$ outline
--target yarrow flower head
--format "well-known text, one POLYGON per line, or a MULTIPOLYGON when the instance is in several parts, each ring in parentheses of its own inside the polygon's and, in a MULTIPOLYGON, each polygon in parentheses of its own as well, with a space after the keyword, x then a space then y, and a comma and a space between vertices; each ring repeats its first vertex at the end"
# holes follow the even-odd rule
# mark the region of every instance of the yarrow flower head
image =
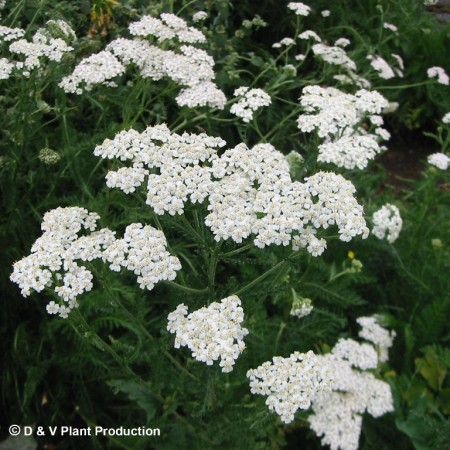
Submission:
POLYGON ((342 47, 336 46, 329 46, 322 43, 318 43, 312 46, 312 50, 315 56, 317 56, 325 62, 329 64, 341 67, 348 71, 356 71, 356 65, 354 61, 350 58, 342 47))
POLYGON ((198 135, 185 133, 181 135, 172 132, 164 125, 157 125, 139 133, 135 130, 123 131, 112 140, 107 139, 93 151, 98 156, 130 163, 129 167, 122 167, 107 174, 107 185, 131 193, 147 181, 147 202, 157 214, 183 214, 186 202, 197 203, 207 202, 208 214, 205 219, 205 225, 210 228, 216 241, 231 239, 238 243, 253 235, 255 245, 262 248, 269 245, 291 245, 294 250, 305 248, 314 256, 318 256, 326 249, 326 241, 316 235, 319 228, 326 229, 333 225, 337 226, 341 241, 348 241, 359 234, 367 238, 368 229, 363 218, 363 210, 354 197, 355 187, 341 176, 333 173, 320 172, 306 179, 304 183, 292 181, 289 164, 284 155, 269 144, 259 144, 250 149, 244 143, 227 150, 219 157, 216 150, 226 144, 223 140, 202 134, 198 135))
POLYGON ((4 58, 0 58, 0 80, 9 78, 15 66, 15 64, 7 60, 9 59, 4 58))
POLYGON ((308 16, 311 10, 311 8, 303 3, 299 2, 289 2, 287 6, 290 10, 294 11, 295 14, 298 15, 304 16, 308 16))
POLYGON ((12 28, 1 25, 0 26, 0 43, 12 41, 22 38, 25 34, 25 30, 24 30, 20 28, 12 28))
POLYGON ((115 233, 107 228, 96 230, 99 217, 96 213, 89 213, 85 208, 68 207, 55 209, 46 213, 41 226, 44 233, 32 246, 30 255, 15 263, 10 280, 18 284, 24 297, 29 296, 33 290, 39 292, 54 285, 54 291, 61 299, 60 303, 52 302, 46 307, 49 314, 56 314, 65 319, 72 308, 78 307, 77 297, 83 293, 91 290, 93 275, 87 268, 79 263, 100 259, 111 263, 111 269, 117 271, 124 267, 139 275, 138 280, 141 288, 151 289, 159 280, 171 280, 175 278, 175 272, 181 268, 178 258, 168 255, 165 238, 161 231, 139 224, 133 224, 127 227, 124 239, 115 240, 115 233))
POLYGON ((295 44, 295 40, 291 38, 287 37, 285 38, 284 38, 280 41, 273 44, 272 47, 275 48, 280 48, 283 46, 291 46, 295 44))
POLYGON ((22 294, 25 298, 30 295, 32 291, 40 292, 55 285, 54 291, 62 300, 59 304, 52 302, 47 309, 50 314, 58 314, 65 319, 72 308, 78 306, 77 297, 83 293, 91 290, 93 286, 92 281, 93 277, 92 273, 76 261, 90 261, 102 257, 103 252, 114 240, 114 233, 108 229, 95 230, 99 216, 94 213, 89 213, 86 209, 75 207, 55 209, 46 213, 41 226, 44 233, 32 246, 30 255, 15 263, 13 272, 10 279, 19 285, 22 294), (87 235, 78 236, 79 232, 92 231, 87 235))
POLYGON ((250 387, 252 394, 267 395, 266 405, 279 416, 284 423, 291 423, 294 419, 294 415, 298 409, 308 409, 318 392, 329 390, 331 385, 332 375, 331 367, 320 357, 310 351, 306 353, 295 352, 286 358, 276 356, 271 360, 264 363, 256 369, 251 369, 246 373, 250 381, 250 387))
POLYGON ((359 333, 360 337, 372 343, 375 347, 378 353, 379 362, 387 362, 389 358, 388 353, 389 348, 393 345, 393 341, 396 335, 395 331, 390 331, 380 325, 380 317, 376 316, 372 316, 368 317, 361 317, 357 319, 357 323, 363 328, 359 333))
POLYGON ((427 158, 428 163, 442 170, 447 170, 450 163, 450 157, 449 157, 443 153, 434 153, 430 155, 427 158))
POLYGON ((71 75, 63 78, 59 85, 66 93, 82 94, 83 90, 90 91, 97 85, 103 85, 112 87, 117 85, 111 80, 125 73, 125 66, 111 53, 107 51, 101 51, 86 58, 79 63, 71 75))
POLYGON ((389 204, 383 205, 383 206, 373 214, 373 222, 374 226, 372 232, 378 239, 382 239, 386 238, 389 243, 395 242, 399 236, 403 223, 399 210, 395 205, 389 204))
POLYGON ((380 78, 386 79, 390 79, 395 77, 395 73, 391 66, 387 62, 386 60, 381 57, 377 55, 373 54, 366 57, 370 60, 371 67, 372 66, 378 74, 380 78))
POLYGON ((293 316, 299 318, 305 317, 311 313, 313 309, 312 301, 311 299, 302 297, 293 290, 293 295, 294 297, 290 313, 293 316))
POLYGON ((55 151, 49 148, 44 148, 42 149, 41 149, 38 155, 38 159, 43 163, 47 165, 53 165, 57 163, 60 159, 61 158, 59 154, 55 151))
POLYGON ((321 42, 322 40, 318 35, 317 33, 311 30, 307 30, 305 31, 304 31, 298 35, 298 38, 303 40, 307 40, 311 39, 317 42, 321 42))
POLYGON ((102 255, 102 259, 110 263, 110 269, 114 271, 119 271, 122 267, 133 272, 138 276, 137 281, 141 289, 145 289, 152 290, 157 283, 163 280, 171 281, 175 279, 177 271, 181 269, 181 265, 179 259, 168 252, 166 239, 162 231, 156 229, 148 225, 143 225, 139 223, 134 223, 126 227, 125 233, 123 239, 117 239, 106 248, 102 255))
POLYGON ((213 81, 215 75, 213 70, 214 62, 213 58, 204 50, 194 47, 193 44, 205 42, 206 39, 202 32, 193 27, 188 27, 185 21, 172 14, 161 14, 160 18, 145 16, 138 21, 130 24, 129 30, 134 39, 118 38, 109 43, 104 50, 83 60, 77 65, 72 74, 62 79, 59 86, 69 93, 82 94, 84 90, 89 91, 95 86, 100 85, 111 87, 117 86, 117 78, 124 73, 128 67, 137 67, 141 78, 148 78, 157 81, 167 77, 183 87, 176 100, 179 105, 188 107, 207 106, 223 109, 226 102, 226 97, 213 81), (169 42, 173 49, 167 49, 169 42), (164 42, 163 48, 158 47, 164 42))
POLYGON ((261 89, 250 89, 247 87, 240 87, 234 91, 234 97, 240 97, 239 101, 231 106, 230 112, 238 117, 242 118, 244 122, 249 123, 253 118, 254 112, 262 107, 271 105, 271 97, 261 89))
POLYGON ((199 361, 211 365, 220 358, 220 366, 223 372, 231 372, 236 360, 246 347, 242 339, 248 334, 248 330, 241 326, 244 319, 243 311, 239 297, 233 295, 188 314, 188 309, 184 304, 180 304, 168 317, 167 331, 176 335, 174 348, 185 346, 192 350, 192 356, 199 361))
POLYGON ((362 426, 362 415, 366 412, 375 418, 393 410, 393 399, 389 385, 383 381, 378 379, 371 373, 366 371, 376 368, 379 362, 387 361, 387 350, 392 344, 392 340, 396 333, 386 330, 378 325, 376 318, 362 317, 356 320, 363 328, 359 335, 371 343, 359 343, 351 339, 340 339, 329 354, 322 356, 333 369, 333 378, 330 391, 320 392, 314 397, 312 404, 313 414, 308 417, 308 421, 312 430, 320 437, 323 445, 329 445, 332 450, 357 450, 362 426))
POLYGON ((435 66, 428 69, 427 68, 427 72, 428 78, 437 78, 437 82, 444 85, 449 85, 449 77, 443 68, 435 66))
POLYGON ((208 16, 207 12, 203 11, 199 11, 193 14, 192 19, 194 22, 200 22, 206 19, 208 16))
POLYGON ((450 112, 447 113, 443 116, 442 121, 445 124, 450 124, 450 112))
POLYGON ((313 413, 308 418, 311 429, 321 438, 322 444, 328 445, 334 450, 357 450, 362 422, 362 415, 366 412, 376 418, 393 410, 392 394, 388 384, 378 379, 371 373, 366 371, 377 368, 383 354, 376 353, 381 343, 387 349, 392 343, 392 339, 395 334, 383 329, 374 331, 372 319, 364 317, 357 320, 364 327, 361 336, 375 343, 376 347, 368 343, 360 343, 351 339, 340 339, 329 353, 324 355, 316 355, 311 351, 305 354, 295 352, 288 358, 274 357, 273 362, 267 361, 256 369, 252 369, 247 372, 252 393, 267 396, 266 405, 278 415, 284 423, 291 423, 297 410, 312 408, 313 413))
POLYGON ((383 120, 379 115, 388 104, 387 100, 378 92, 360 89, 353 95, 345 93, 335 88, 324 88, 316 85, 304 87, 300 102, 305 112, 297 118, 298 128, 304 132, 311 132, 316 130, 319 137, 325 138, 325 142, 318 147, 319 152, 318 161, 335 164, 340 167, 351 169, 356 168, 364 169, 370 160, 374 159, 384 148, 378 144, 380 140, 389 138, 389 133, 381 127, 383 120), (374 134, 368 133, 362 126, 362 122, 368 119, 376 128, 374 134))
POLYGON ((130 23, 129 30, 132 35, 145 37, 150 36, 154 36, 159 42, 176 39, 185 43, 202 43, 206 42, 206 38, 202 32, 193 27, 189 27, 185 21, 173 14, 167 13, 161 13, 160 19, 149 16, 144 16, 138 21, 131 24, 130 23))
MULTIPOLYGON (((24 77, 29 77, 32 71, 45 68, 46 61, 60 62, 64 55, 72 51, 73 47, 69 46, 66 41, 74 40, 68 38, 65 33, 61 30, 60 25, 57 21, 49 21, 46 28, 42 28, 38 29, 30 41, 24 38, 18 38, 24 35, 23 30, 15 28, 14 30, 6 27, 0 27, 0 40, 15 40, 9 46, 9 50, 13 57, 20 60, 14 62, 15 69, 24 77)), ((71 29, 69 25, 62 21, 59 22, 66 24, 67 29, 71 29)))

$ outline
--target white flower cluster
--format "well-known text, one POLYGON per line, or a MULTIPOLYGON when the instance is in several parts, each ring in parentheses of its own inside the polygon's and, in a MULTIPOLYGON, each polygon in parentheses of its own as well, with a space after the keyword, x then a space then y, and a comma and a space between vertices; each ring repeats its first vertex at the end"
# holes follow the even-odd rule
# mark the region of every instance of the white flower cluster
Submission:
POLYGON ((393 411, 392 393, 388 384, 375 378, 372 373, 358 371, 351 368, 349 364, 342 360, 336 359, 329 362, 333 365, 334 381, 332 391, 318 393, 314 399, 312 406, 313 414, 308 417, 308 421, 312 430, 320 437, 323 445, 329 445, 332 450, 358 450, 362 423, 362 415, 366 412, 376 418, 388 412, 393 411))
POLYGON ((347 361, 349 365, 364 370, 376 368, 378 364, 378 355, 373 346, 367 343, 361 343, 357 342, 352 339, 339 339, 333 348, 331 354, 342 360, 347 361))
POLYGON ((234 97, 240 97, 239 101, 231 106, 230 112, 240 118, 246 123, 253 119, 253 113, 260 108, 271 104, 271 99, 269 95, 261 89, 250 89, 247 87, 240 87, 234 91, 234 97))
POLYGON ((110 263, 110 269, 116 271, 120 271, 121 267, 134 272, 138 276, 137 280, 141 289, 145 289, 152 290, 157 283, 162 280, 174 280, 176 276, 176 272, 182 268, 178 258, 170 255, 166 248, 167 242, 163 232, 148 225, 144 226, 140 223, 134 223, 126 227, 125 233, 123 239, 118 239, 111 243, 103 253, 103 260, 110 263))
POLYGON ((447 170, 450 163, 450 157, 449 157, 443 153, 437 152, 439 153, 434 153, 430 155, 428 155, 427 160, 428 163, 442 170, 447 170))
POLYGON ((437 82, 444 85, 449 85, 449 77, 443 68, 435 66, 435 67, 428 68, 427 71, 428 78, 437 78, 437 82))
POLYGON ((25 30, 18 28, 12 28, 1 25, 0 26, 0 43, 7 42, 19 39, 23 37, 25 33, 25 30))
POLYGON ((145 15, 140 21, 130 24, 129 29, 131 34, 136 37, 132 39, 119 38, 112 41, 104 50, 81 61, 71 74, 63 79, 60 85, 66 92, 80 94, 85 90, 89 91, 95 86, 101 84, 108 86, 114 86, 113 80, 124 73, 129 66, 137 67, 142 78, 149 78, 156 81, 165 77, 169 78, 184 87, 176 98, 177 103, 181 106, 195 107, 200 106, 208 106, 223 109, 227 98, 212 80, 215 76, 213 71, 214 61, 204 50, 188 45, 175 44, 176 50, 167 49, 167 40, 176 39, 180 42, 194 43, 199 42, 204 42, 205 36, 198 30, 188 26, 184 20, 171 14, 161 14, 161 19, 145 15), (156 44, 164 43, 163 49, 143 38, 154 35, 157 39, 156 44))
POLYGON ((375 135, 367 134, 369 135, 361 135, 345 136, 335 141, 326 142, 318 146, 319 153, 318 162, 333 163, 339 167, 343 167, 347 169, 353 169, 357 167, 362 170, 367 166, 369 161, 374 159, 381 152, 381 148, 378 143, 375 135))
POLYGON ((160 42, 177 39, 179 42, 188 43, 202 43, 206 42, 206 38, 202 32, 193 27, 189 27, 185 21, 173 14, 167 13, 161 13, 160 19, 149 16, 144 16, 138 21, 131 24, 130 23, 129 30, 132 35, 143 37, 153 36, 160 42))
POLYGON ((348 71, 356 71, 356 65, 354 61, 350 58, 342 47, 336 46, 329 46, 322 43, 318 43, 314 45, 313 44, 312 49, 313 53, 324 61, 330 64, 338 66, 348 71))
POLYGON ((32 290, 39 292, 56 284, 55 293, 64 300, 62 304, 51 302, 47 307, 47 311, 51 314, 58 314, 65 319, 72 308, 79 306, 76 299, 81 293, 92 290, 92 273, 83 266, 76 264, 76 260, 87 261, 102 257, 103 252, 114 240, 114 233, 108 229, 103 229, 96 231, 96 223, 100 216, 94 213, 89 213, 86 209, 75 207, 55 209, 46 213, 41 226, 43 234, 32 246, 30 255, 15 263, 13 272, 10 279, 19 285, 22 294, 25 298, 30 295, 32 290), (78 236, 84 230, 92 231, 89 235, 78 236))
POLYGON ((384 22, 383 24, 383 28, 388 29, 394 32, 394 33, 398 33, 398 27, 392 23, 384 22))
POLYGON ((157 125, 139 133, 133 130, 120 132, 113 140, 106 139, 104 143, 96 147, 94 154, 105 158, 131 162, 133 167, 123 167, 107 174, 108 187, 118 187, 126 193, 132 192, 147 179, 147 202, 157 214, 183 214, 185 203, 189 200, 193 203, 207 201, 209 213, 204 222, 212 230, 216 240, 231 239, 238 243, 253 234, 255 245, 262 248, 271 244, 288 246, 291 242, 294 250, 305 248, 314 256, 320 255, 326 247, 326 241, 316 237, 317 229, 336 225, 341 240, 348 241, 359 234, 366 238, 369 232, 363 217, 363 210, 354 197, 355 187, 341 176, 333 173, 320 172, 306 179, 304 183, 291 181, 289 164, 283 154, 269 144, 259 144, 250 149, 243 144, 225 151, 219 158, 216 150, 226 144, 223 140, 202 134, 172 134, 165 125, 157 125), (154 168, 160 173, 149 173, 154 168))
POLYGON ((188 308, 183 304, 178 305, 175 311, 169 314, 167 329, 170 333, 176 334, 174 347, 187 346, 192 352, 192 356, 197 360, 211 365, 220 358, 220 366, 223 372, 231 372, 236 360, 246 347, 242 339, 248 334, 248 330, 241 326, 244 319, 243 311, 240 300, 235 294, 217 302, 188 314, 188 308))
POLYGON ((312 405, 313 414, 308 417, 308 421, 312 430, 321 438, 322 444, 329 445, 332 450, 357 450, 362 423, 362 415, 366 412, 376 418, 394 409, 391 390, 388 384, 374 377, 368 370, 376 368, 380 362, 387 361, 387 348, 391 346, 395 332, 390 333, 378 325, 375 318, 363 317, 356 320, 363 328, 359 335, 375 344, 378 351, 383 344, 385 351, 378 354, 374 347, 367 343, 359 343, 351 339, 340 339, 329 354, 322 356, 333 369, 333 378, 330 391, 320 392, 313 398, 312 405))
POLYGON ((317 42, 321 42, 322 40, 318 35, 317 33, 311 30, 305 30, 307 31, 303 31, 300 35, 299 33, 298 38, 303 40, 307 40, 311 39, 317 42))
POLYGON ((37 292, 55 286, 54 291, 62 300, 61 305, 53 301, 47 305, 48 314, 59 314, 61 318, 66 318, 70 310, 78 306, 77 297, 83 293, 91 290, 93 275, 85 266, 79 265, 77 261, 89 262, 98 259, 109 262, 112 270, 119 271, 121 266, 136 273, 141 288, 152 289, 159 280, 173 280, 181 266, 178 258, 171 256, 166 249, 166 241, 162 231, 138 223, 127 226, 124 239, 115 239, 115 233, 107 228, 96 230, 99 217, 96 213, 89 213, 86 209, 77 207, 67 207, 51 210, 45 214, 41 227, 44 233, 32 246, 30 255, 15 263, 10 280, 18 284, 24 297, 29 296, 33 290, 37 292), (91 233, 78 236, 83 231, 91 231, 91 233))
POLYGON ((311 313, 314 308, 312 304, 312 300, 308 298, 304 298, 295 294, 294 291, 294 300, 291 308, 290 315, 298 318, 302 318, 307 316, 311 313))
POLYGON ((287 37, 286 37, 275 43, 271 46, 274 48, 280 48, 284 46, 290 46, 295 44, 295 40, 291 38, 287 37))
MULTIPOLYGON (((288 358, 274 357, 273 362, 267 361, 256 369, 252 369, 247 372, 252 394, 267 395, 266 405, 280 416, 283 422, 288 423, 293 422, 295 412, 299 409, 307 409, 312 406, 313 414, 308 417, 311 428, 318 436, 322 436, 322 443, 329 446, 334 450, 357 450, 363 415, 366 411, 375 418, 393 410, 393 400, 389 385, 375 378, 373 374, 367 371, 376 368, 381 360, 374 347, 367 343, 359 343, 351 339, 340 339, 328 355, 316 355, 311 351, 305 354, 295 352, 288 358)), ((364 317, 357 320, 364 327, 360 335, 379 346, 384 344, 386 349, 392 345, 392 338, 396 335, 380 327, 383 332, 375 330, 370 318, 364 317)))
POLYGON ((333 77, 343 84, 349 84, 366 89, 370 88, 371 84, 368 80, 360 76, 356 72, 357 68, 355 62, 349 57, 344 48, 350 45, 350 40, 343 37, 336 40, 333 46, 323 43, 321 38, 313 30, 306 30, 299 34, 297 38, 305 40, 312 39, 317 43, 312 46, 313 55, 325 62, 340 69, 340 72, 343 70, 346 73, 339 73, 333 77))
POLYGON ((91 91, 94 86, 101 84, 108 86, 114 86, 111 80, 121 75, 125 72, 125 68, 115 56, 109 52, 105 51, 101 51, 86 58, 78 64, 72 74, 63 78, 59 85, 66 93, 75 93, 79 95, 83 92, 82 85, 85 91, 91 91))
POLYGON ((332 163, 348 169, 360 168, 364 169, 370 161, 385 148, 379 145, 379 141, 390 137, 388 131, 380 127, 384 122, 380 114, 388 105, 387 100, 376 91, 358 90, 354 95, 345 93, 335 88, 313 85, 304 88, 300 102, 306 112, 297 118, 298 128, 304 132, 311 132, 316 130, 319 137, 326 138, 319 148, 318 161, 332 163), (366 118, 371 124, 376 126, 375 134, 368 133, 361 125, 366 118))
POLYGON ((53 165, 57 163, 61 158, 60 154, 50 148, 46 147, 47 148, 43 148, 39 151, 38 158, 39 160, 46 165, 53 165))
POLYGON ((334 46, 338 46, 339 47, 344 48, 351 44, 351 42, 349 39, 341 37, 342 38, 339 38, 335 41, 334 46))
POLYGON ((11 28, 0 25, 0 43, 14 41, 10 43, 8 48, 13 60, 10 61, 5 58, 0 58, 0 79, 8 79, 14 69, 23 76, 29 77, 32 70, 43 68, 44 60, 60 62, 65 53, 71 52, 73 48, 67 45, 63 29, 69 29, 73 32, 70 26, 64 21, 48 21, 45 28, 38 29, 32 38, 31 42, 23 38, 25 31, 18 28, 11 28), (18 57, 18 61, 13 59, 18 57))
POLYGON ((391 55, 395 61, 398 67, 392 68, 391 66, 386 60, 379 56, 374 54, 372 54, 367 56, 373 69, 375 70, 380 78, 386 79, 390 79, 395 77, 396 75, 401 78, 403 77, 403 72, 404 66, 402 58, 396 54, 391 55))
POLYGON ((386 238, 389 243, 395 242, 399 236, 403 223, 398 209, 395 205, 389 204, 383 205, 383 206, 373 214, 373 222, 374 226, 372 232, 378 239, 382 239, 386 238))
POLYGON ((450 112, 447 113, 443 116, 442 121, 445 124, 450 124, 450 112))
POLYGON ((375 315, 370 317, 361 317, 357 319, 357 323, 363 328, 359 333, 360 337, 374 344, 378 352, 378 357, 380 362, 387 362, 389 358, 388 353, 389 348, 393 345, 393 341, 396 335, 395 331, 389 331, 381 326, 379 323, 379 318, 375 315))
POLYGON ((267 395, 266 405, 279 416, 284 423, 291 423, 294 419, 294 415, 298 409, 309 409, 314 398, 319 392, 329 390, 331 385, 332 368, 328 365, 326 360, 310 351, 306 353, 295 352, 287 358, 274 356, 272 361, 267 361, 255 369, 248 370, 247 376, 250 380, 250 386, 252 394, 267 395))
POLYGON ((193 22, 200 22, 206 19, 208 16, 207 12, 203 11, 199 11, 195 13, 194 13, 192 17, 193 22))
POLYGON ((59 34, 66 42, 73 42, 77 40, 77 37, 75 32, 69 24, 63 20, 50 20, 46 22, 46 27, 50 30, 50 34, 57 38, 59 34))
POLYGON ((311 8, 303 3, 299 2, 289 2, 287 6, 290 10, 294 11, 295 14, 298 15, 304 16, 308 16, 311 10, 311 8))
POLYGON ((15 66, 14 64, 8 61, 8 59, 4 58, 0 58, 0 80, 3 79, 8 79, 10 76, 15 66))
POLYGON ((148 127, 143 133, 139 133, 134 130, 122 131, 112 140, 107 139, 100 145, 95 148, 94 155, 110 159, 116 158, 122 161, 130 160, 133 167, 123 167, 115 171, 108 172, 106 184, 110 187, 117 187, 127 193, 132 192, 143 183, 146 176, 148 176, 148 186, 147 203, 159 214, 168 213, 172 215, 184 213, 184 204, 189 198, 193 203, 203 202, 209 193, 211 182, 211 175, 209 166, 199 166, 204 162, 216 157, 216 148, 225 146, 223 139, 210 137, 205 134, 198 135, 185 133, 181 135, 171 133, 165 124, 152 127, 148 127), (159 174, 149 174, 149 169, 159 168, 159 174))

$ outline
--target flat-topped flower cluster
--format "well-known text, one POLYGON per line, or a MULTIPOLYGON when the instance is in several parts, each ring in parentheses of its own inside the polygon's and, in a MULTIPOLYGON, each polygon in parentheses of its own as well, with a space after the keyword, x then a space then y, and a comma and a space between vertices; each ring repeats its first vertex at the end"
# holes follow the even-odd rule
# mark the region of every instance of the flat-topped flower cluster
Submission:
POLYGON ((319 145, 318 161, 330 163, 349 169, 359 168, 364 169, 371 160, 385 148, 379 145, 380 140, 389 139, 390 135, 382 126, 383 120, 380 114, 390 104, 379 92, 360 89, 354 95, 346 93, 332 87, 322 87, 314 85, 304 88, 300 101, 305 113, 300 115, 297 120, 299 129, 304 132, 316 131, 318 136, 324 139, 323 143, 319 145), (369 124, 374 128, 374 132, 370 133, 363 127, 369 124))
POLYGON ((156 283, 162 280, 173 280, 181 266, 179 260, 167 252, 165 238, 162 232, 151 227, 136 223, 127 227, 124 238, 116 240, 115 233, 107 228, 97 229, 97 222, 100 218, 98 214, 88 212, 85 208, 73 207, 57 208, 46 213, 41 226, 43 233, 32 246, 30 255, 15 263, 10 280, 18 284, 24 297, 29 296, 33 291, 40 292, 47 288, 53 288, 56 295, 60 298, 60 302, 51 301, 47 306, 48 314, 56 314, 65 319, 72 308, 78 307, 77 297, 83 293, 92 290, 93 273, 80 262, 88 263, 96 259, 109 262, 112 270, 118 271, 122 267, 132 271, 137 275, 141 288, 152 289, 156 283))
POLYGON ((402 228, 403 222, 398 207, 388 203, 383 206, 373 214, 373 222, 374 226, 372 232, 378 239, 382 239, 386 238, 389 243, 395 242, 398 238, 402 228))
POLYGON ((320 437, 323 444, 328 445, 334 450, 357 450, 362 422, 362 415, 366 412, 376 418, 393 410, 393 402, 391 390, 387 383, 376 378, 370 370, 376 369, 379 363, 387 358, 387 351, 395 334, 380 326, 376 317, 363 317, 357 320, 363 327, 363 331, 359 334, 370 342, 360 343, 351 339, 340 339, 329 354, 316 355, 311 351, 305 354, 296 352, 286 358, 276 357, 247 372, 252 393, 267 396, 266 405, 277 414, 284 423, 291 423, 297 410, 312 408, 312 413, 307 419, 312 430, 320 437), (376 353, 381 343, 384 349, 382 354, 376 353))
POLYGON ((259 144, 250 149, 244 143, 225 151, 219 157, 218 150, 226 144, 222 139, 200 134, 174 134, 164 125, 149 127, 142 133, 132 130, 120 132, 114 139, 107 139, 94 150, 95 155, 132 164, 107 173, 107 186, 120 188, 126 193, 132 192, 147 181, 147 202, 157 214, 179 215, 184 213, 186 203, 207 202, 208 213, 205 218, 205 223, 211 230, 217 241, 230 239, 238 243, 253 235, 255 245, 261 248, 273 244, 286 246, 291 244, 294 250, 305 248, 314 256, 320 255, 326 247, 325 239, 316 237, 318 228, 326 229, 333 225, 337 226, 340 239, 347 242, 359 234, 367 238, 368 232, 363 215, 363 210, 354 197, 355 187, 341 176, 330 172, 320 172, 305 179, 304 183, 291 180, 288 163, 284 155, 269 144, 259 144))
POLYGON ((191 351, 194 358, 209 365, 220 358, 220 366, 223 372, 231 372, 236 360, 246 347, 242 339, 248 334, 248 330, 241 326, 244 316, 239 297, 232 295, 217 302, 211 303, 208 307, 204 307, 188 314, 188 307, 181 303, 168 317, 167 330, 176 335, 174 347, 187 346, 191 351))
POLYGON ((141 78, 157 81, 167 77, 184 87, 175 99, 180 106, 208 106, 223 109, 226 101, 225 95, 212 81, 215 75, 213 70, 214 60, 206 51, 193 46, 193 44, 204 43, 206 39, 203 33, 194 27, 189 27, 184 20, 172 14, 164 13, 159 18, 144 16, 139 21, 131 23, 128 29, 133 38, 118 38, 109 43, 104 50, 88 57, 81 61, 75 68, 72 74, 64 78, 60 84, 64 91, 70 93, 80 94, 84 91, 91 91, 96 85, 116 86, 117 78, 125 73, 127 68, 136 67, 141 78))
POLYGON ((240 99, 239 101, 231 106, 230 112, 240 118, 246 123, 250 122, 253 118, 253 113, 260 108, 271 104, 271 99, 269 95, 261 89, 251 89, 247 87, 240 87, 234 91, 234 96, 240 99))
POLYGON ((68 23, 62 20, 49 20, 44 27, 37 30, 30 40, 25 39, 25 30, 18 28, 12 28, 0 25, 0 46, 6 43, 9 54, 9 58, 0 58, 0 79, 8 79, 12 74, 16 74, 26 77, 30 77, 31 73, 36 72, 43 71, 49 61, 56 62, 60 62, 64 55, 73 51, 73 47, 69 45, 77 39, 75 33, 68 23))
POLYGON ((266 405, 278 415, 285 424, 293 421, 295 412, 299 409, 309 409, 314 398, 319 392, 330 389, 332 376, 331 367, 322 363, 321 357, 310 351, 306 353, 295 352, 286 358, 275 356, 272 361, 268 361, 255 369, 250 369, 247 373, 250 383, 251 393, 267 396, 266 405))

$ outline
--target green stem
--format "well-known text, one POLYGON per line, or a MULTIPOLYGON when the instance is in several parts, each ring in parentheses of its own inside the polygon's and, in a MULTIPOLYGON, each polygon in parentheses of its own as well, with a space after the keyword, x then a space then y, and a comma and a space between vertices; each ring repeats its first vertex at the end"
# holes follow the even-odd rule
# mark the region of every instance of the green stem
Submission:
MULTIPOLYGON (((136 323, 136 316, 131 313, 123 304, 106 283, 102 283, 103 287, 114 304, 119 307, 126 315, 131 324, 136 323)), ((167 351, 163 349, 163 354, 180 370, 191 378, 198 381, 198 378, 192 374, 185 368, 167 351)), ((151 335, 143 324, 138 320, 137 324, 140 330, 146 337, 149 341, 153 343, 156 341, 153 335, 151 335)), ((97 278, 101 280, 98 273, 95 269, 91 270, 96 274, 97 278)))
POLYGON ((218 255, 220 259, 229 257, 244 252, 249 249, 255 246, 253 245, 255 244, 251 243, 232 251, 223 253, 219 253, 219 255, 218 255))
POLYGON ((172 281, 162 281, 162 283, 174 288, 187 292, 194 294, 203 294, 207 292, 208 292, 208 288, 200 289, 191 288, 186 286, 181 285, 172 281))
POLYGON ((376 90, 381 90, 404 89, 414 87, 423 86, 433 84, 435 83, 435 80, 428 80, 426 81, 420 82, 402 85, 388 86, 378 86, 377 85, 376 90))
POLYGON ((218 242, 215 247, 213 251, 209 262, 208 275, 208 284, 209 298, 209 302, 213 301, 214 297, 214 289, 216 270, 218 261, 218 257, 220 249, 222 242, 218 242))
POLYGON ((284 329, 286 328, 286 324, 285 322, 281 322, 279 331, 276 337, 274 348, 274 355, 276 355, 278 350, 279 342, 283 333, 284 329))
POLYGON ((239 295, 246 291, 250 289, 266 278, 272 273, 280 269, 282 269, 287 266, 286 265, 286 261, 289 257, 284 259, 278 263, 270 269, 249 283, 240 289, 236 292, 235 291, 235 295, 239 295))
POLYGON ((432 289, 425 284, 418 278, 409 271, 404 264, 399 254, 396 249, 392 246, 391 248, 399 263, 401 268, 405 271, 405 273, 418 283, 422 287, 429 292, 433 292, 432 289))

